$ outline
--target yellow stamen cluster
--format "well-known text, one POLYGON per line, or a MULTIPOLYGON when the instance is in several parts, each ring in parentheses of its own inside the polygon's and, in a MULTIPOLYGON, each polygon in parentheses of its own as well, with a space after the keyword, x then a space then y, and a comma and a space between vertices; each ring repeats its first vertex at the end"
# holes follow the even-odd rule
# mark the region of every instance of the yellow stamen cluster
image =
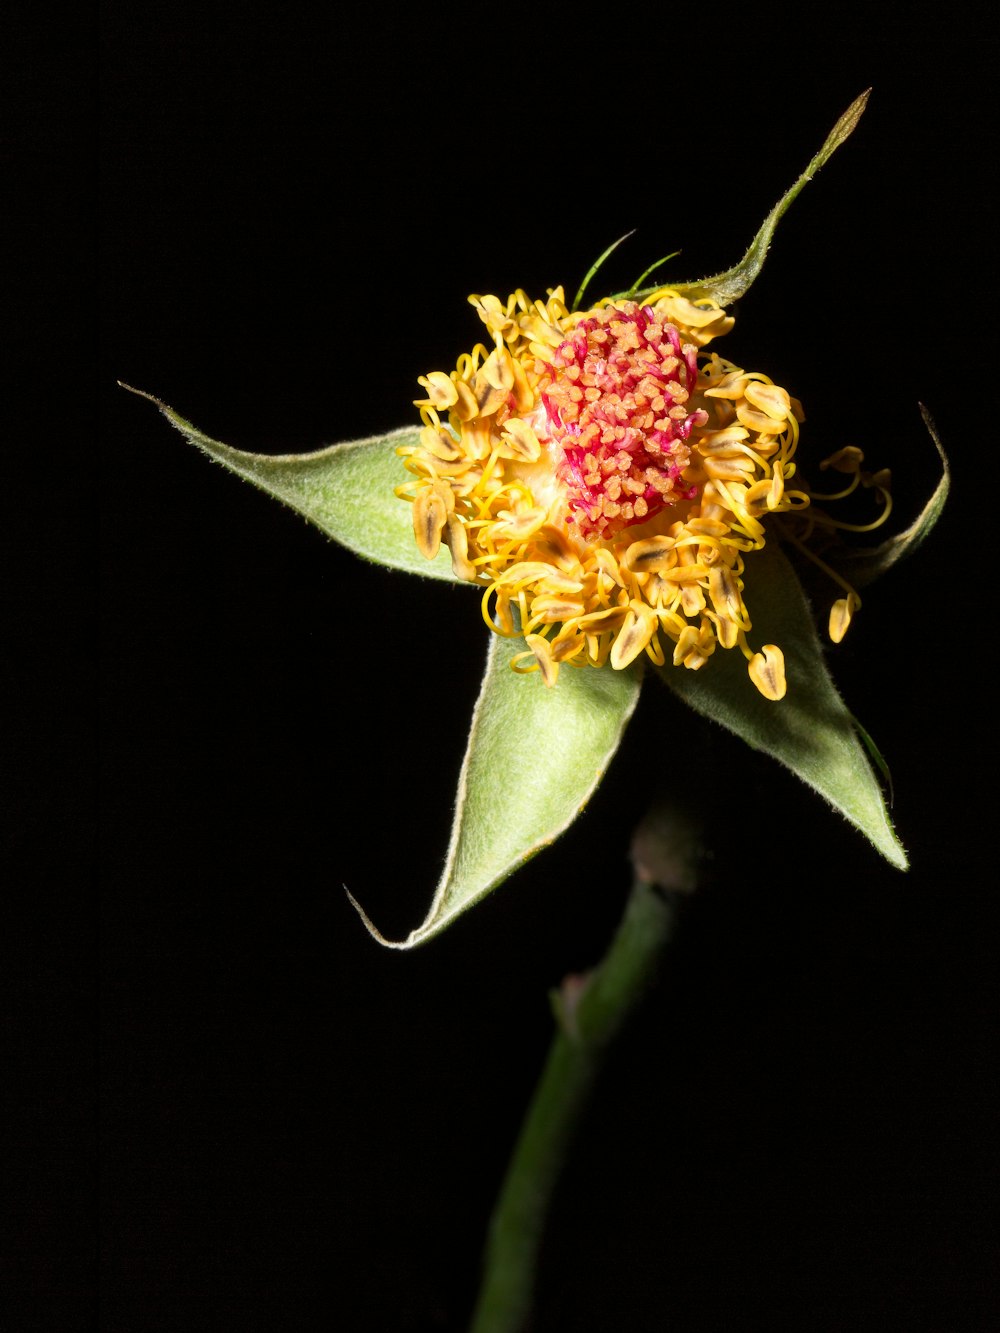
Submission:
POLYGON ((518 290, 505 304, 491 296, 469 298, 489 331, 491 346, 477 345, 450 374, 435 371, 419 380, 426 393, 418 402, 423 423, 419 446, 401 449, 412 477, 396 493, 412 502, 415 540, 427 559, 446 543, 456 576, 483 586, 483 619, 499 635, 524 634, 526 651, 514 659, 515 670, 540 670, 546 684, 554 683, 561 665, 625 667, 644 652, 657 664, 665 663, 664 640, 672 644, 673 664, 698 670, 718 646, 743 650, 754 685, 769 699, 785 694, 783 656, 776 645, 748 646, 751 621, 743 599, 744 557, 765 544, 764 516, 807 507, 807 491, 790 489, 801 410, 784 389, 703 349, 734 323, 714 301, 693 302, 665 287, 642 303, 613 299, 586 311, 569 313, 560 288, 536 302, 518 290))

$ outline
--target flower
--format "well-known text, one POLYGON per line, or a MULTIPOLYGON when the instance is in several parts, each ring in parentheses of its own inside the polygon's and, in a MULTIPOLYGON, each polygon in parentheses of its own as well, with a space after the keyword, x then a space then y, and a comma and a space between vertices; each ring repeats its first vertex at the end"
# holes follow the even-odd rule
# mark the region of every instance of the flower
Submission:
POLYGON ((785 765, 853 823, 892 865, 907 867, 872 762, 887 771, 871 737, 861 729, 833 684, 797 572, 773 540, 776 535, 823 570, 843 592, 829 614, 830 637, 839 641, 861 603, 854 587, 864 586, 921 546, 943 510, 950 484, 946 458, 929 413, 920 409, 940 460, 942 474, 927 503, 907 528, 872 548, 839 543, 839 531, 872 532, 889 515, 888 474, 863 472, 861 451, 849 444, 819 466, 836 475, 830 495, 813 492, 795 471, 800 405, 766 376, 722 360, 710 345, 734 326, 725 309, 744 295, 761 271, 776 225, 798 193, 854 130, 868 100, 865 92, 847 108, 805 170, 777 202, 736 266, 694 282, 640 289, 659 261, 628 291, 579 312, 583 290, 613 245, 587 275, 571 311, 558 287, 538 302, 516 291, 505 304, 492 295, 471 298, 491 337, 460 358, 454 371, 423 376, 422 429, 413 425, 303 454, 255 454, 215 441, 155 397, 163 414, 197 449, 298 512, 354 553, 386 567, 479 585, 491 640, 460 774, 448 856, 425 918, 403 941, 387 941, 354 901, 373 936, 393 948, 409 949, 430 940, 568 828, 583 809, 620 744, 640 694, 641 672, 625 668, 648 656, 671 695, 785 765), (844 522, 824 509, 860 488, 874 491, 883 512, 871 523, 844 522), (537 671, 550 686, 565 665, 613 669, 566 671, 557 689, 522 689, 515 672, 537 671), (767 637, 781 641, 751 647, 750 601, 767 637), (757 695, 730 650, 701 671, 718 647, 744 653, 757 695), (785 652, 794 688, 780 710, 759 703, 785 694, 785 652), (745 563, 750 560, 750 600, 744 598, 745 563), (400 485, 400 454, 411 476, 400 485), (411 502, 413 523, 396 496, 411 502))
POLYGON ((515 671, 539 670, 546 685, 554 685, 561 665, 626 667, 643 653, 660 666, 670 650, 674 665, 699 670, 718 647, 743 651, 751 679, 764 696, 775 701, 785 694, 784 658, 777 644, 751 648, 752 620, 743 595, 745 558, 765 545, 767 516, 808 507, 809 491, 790 488, 802 410, 784 388, 705 349, 734 326, 734 319, 712 298, 693 300, 665 286, 638 302, 611 297, 586 310, 570 312, 558 287, 543 301, 532 301, 519 289, 504 304, 494 296, 470 297, 492 340, 461 356, 455 370, 420 377, 426 396, 416 401, 423 423, 418 445, 399 449, 412 478, 397 488, 397 495, 412 502, 414 536, 420 552, 431 560, 445 542, 457 577, 483 586, 482 613, 489 628, 504 637, 523 633, 527 650, 512 659, 515 671))

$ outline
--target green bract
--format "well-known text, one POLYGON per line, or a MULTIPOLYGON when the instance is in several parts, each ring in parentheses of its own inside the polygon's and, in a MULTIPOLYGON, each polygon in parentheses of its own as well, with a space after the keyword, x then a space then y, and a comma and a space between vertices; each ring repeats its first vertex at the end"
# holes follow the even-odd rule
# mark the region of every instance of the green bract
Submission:
MULTIPOLYGON (((492 890, 529 857, 561 834, 581 811, 614 756, 637 701, 642 674, 639 662, 624 670, 564 667, 554 687, 510 670, 511 659, 524 648, 522 640, 491 637, 485 676, 471 723, 446 866, 425 919, 401 942, 386 941, 352 897, 373 936, 390 947, 408 949, 429 939, 492 890), (504 817, 497 818, 499 792, 504 817)), ((906 868, 906 856, 892 828, 869 754, 883 767, 866 734, 857 726, 831 680, 807 601, 774 527, 765 548, 750 561, 743 577, 753 596, 756 633, 784 648, 788 693, 779 703, 763 698, 748 678, 744 659, 736 652, 716 652, 700 671, 665 665, 655 672, 682 701, 788 767, 859 829, 894 867, 906 868)), ((410 508, 393 493, 405 475, 396 449, 417 443, 418 429, 398 430, 304 454, 269 456, 238 450, 208 438, 167 406, 152 399, 183 436, 220 464, 292 507, 353 553, 391 568, 456 583, 446 549, 428 562, 415 547, 410 508)), ((693 299, 707 295, 725 306, 744 294, 760 270, 777 221, 805 183, 852 132, 865 106, 866 93, 845 113, 807 169, 768 216, 740 264, 721 275, 676 287, 693 299)), ((941 511, 949 488, 946 462, 940 484, 915 524, 880 547, 844 555, 839 566, 854 584, 863 584, 919 546, 941 511)), ((924 418, 945 463, 931 421, 924 418)))

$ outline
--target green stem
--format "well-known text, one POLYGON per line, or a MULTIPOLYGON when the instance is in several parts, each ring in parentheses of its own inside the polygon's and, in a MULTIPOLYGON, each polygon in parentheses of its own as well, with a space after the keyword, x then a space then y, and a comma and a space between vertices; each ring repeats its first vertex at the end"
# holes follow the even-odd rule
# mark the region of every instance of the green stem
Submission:
POLYGON ((469 1333, 517 1333, 525 1327, 532 1303, 537 1259, 551 1197, 590 1091, 606 1051, 641 1000, 674 926, 677 896, 642 880, 635 882, 622 919, 606 956, 578 990, 566 984, 555 1005, 560 1024, 516 1145, 491 1220, 485 1258, 484 1276, 469 1333))

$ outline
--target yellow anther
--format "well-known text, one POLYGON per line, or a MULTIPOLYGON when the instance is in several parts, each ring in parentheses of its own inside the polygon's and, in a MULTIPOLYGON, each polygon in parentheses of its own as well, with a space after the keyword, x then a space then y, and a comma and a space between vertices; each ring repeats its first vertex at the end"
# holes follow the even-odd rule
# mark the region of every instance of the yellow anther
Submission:
POLYGON ((427 426, 420 433, 420 447, 436 458, 448 462, 453 462, 465 458, 460 443, 449 431, 439 427, 427 426))
POLYGON ((746 618, 738 582, 732 570, 724 564, 715 564, 709 572, 709 594, 714 608, 720 617, 727 620, 740 621, 746 618))
POLYGON ((513 619, 510 607, 509 597, 505 591, 501 590, 494 584, 485 591, 481 600, 481 611, 482 617, 487 626, 500 636, 509 637, 514 634, 513 619), (494 607, 492 616, 490 610, 491 598, 494 607))
POLYGON ((477 576, 476 568, 468 559, 468 531, 457 514, 453 513, 447 518, 445 539, 450 549, 453 572, 457 578, 467 581, 475 581, 477 576))
POLYGON ((717 519, 702 517, 690 519, 685 525, 688 532, 700 536, 719 539, 724 537, 728 534, 729 526, 717 519))
POLYGON ((863 451, 854 446, 847 446, 837 451, 821 462, 819 466, 821 472, 831 469, 847 474, 857 473, 864 458, 863 451))
POLYGON ((753 459, 745 456, 713 457, 706 458, 703 465, 705 473, 710 477, 717 479, 737 481, 748 480, 755 474, 755 464, 753 459))
POLYGON ((705 391, 706 396, 723 399, 737 400, 743 397, 748 380, 748 376, 741 370, 733 370, 723 375, 721 379, 712 383, 705 391))
POLYGON ((710 573, 709 567, 697 560, 690 563, 659 571, 659 576, 666 584, 681 585, 703 581, 710 573))
POLYGON ((473 391, 476 403, 476 414, 482 418, 493 416, 506 402, 508 397, 508 390, 490 383, 490 379, 484 368, 477 372, 473 384, 473 391))
POLYGON ((470 296, 469 300, 492 333, 506 337, 512 332, 516 332, 516 323, 511 317, 510 313, 500 302, 497 297, 489 294, 483 297, 470 296))
MULTIPOLYGON (((777 507, 774 501, 775 492, 774 488, 775 476, 755 483, 747 489, 744 500, 745 507, 748 514, 756 519, 777 507)), ((780 480, 780 472, 775 474, 780 480)))
POLYGON ((719 430, 707 431, 699 438, 698 445, 699 452, 704 456, 731 456, 748 452, 742 442, 748 439, 750 433, 744 426, 731 425, 719 430))
POLYGON ((791 412, 791 401, 786 389, 772 383, 749 380, 746 386, 745 399, 768 418, 784 423, 791 412))
POLYGON ((490 387, 506 395, 514 385, 514 377, 510 357, 506 350, 494 349, 484 363, 482 369, 482 373, 490 387))
POLYGON ((701 584, 691 583, 680 585, 681 606, 685 616, 691 619, 696 618, 705 606, 705 599, 701 584))
POLYGON ((416 405, 420 407, 431 407, 437 410, 446 410, 455 404, 458 400, 458 392, 454 383, 449 375, 439 371, 435 371, 426 376, 418 377, 418 382, 426 389, 428 397, 424 400, 417 400, 416 405))
POLYGON ((541 453, 541 445, 533 428, 520 418, 512 417, 505 423, 501 437, 508 446, 511 456, 525 461, 536 462, 541 453))
POLYGON ((861 473, 861 486, 867 489, 872 488, 877 488, 888 491, 891 485, 891 469, 884 468, 872 474, 866 473, 861 473))
POLYGON ((715 629, 715 637, 720 647, 728 650, 736 647, 739 641, 740 627, 736 621, 709 612, 705 612, 711 619, 715 629))
POLYGON ((559 595, 573 597, 582 591, 583 585, 580 580, 556 570, 550 570, 546 576, 538 581, 539 590, 552 595, 559 595))
POLYGON ((548 315, 534 313, 523 316, 519 321, 519 333, 528 340, 531 351, 537 355, 544 354, 561 343, 564 337, 563 331, 551 321, 548 315))
POLYGON ((700 669, 714 651, 716 646, 715 638, 710 627, 703 625, 699 626, 687 625, 681 632, 674 649, 673 662, 675 666, 683 666, 690 670, 700 669))
POLYGON ((553 572, 549 566, 543 562, 527 561, 519 561, 509 566, 500 573, 496 581, 500 585, 511 585, 518 584, 526 586, 532 582, 550 578, 553 572))
POLYGON ((417 493, 413 503, 412 517, 415 542, 420 553, 428 560, 433 560, 438 553, 441 538, 448 516, 447 505, 439 493, 434 488, 426 488, 417 493))
POLYGON ((562 630, 554 639, 550 641, 553 660, 560 663, 586 654, 587 646, 587 638, 571 627, 562 630))
POLYGON ((469 384, 459 380, 455 386, 456 394, 453 417, 463 423, 473 420, 478 414, 479 409, 477 398, 469 384))
POLYGON ((770 435, 760 435, 753 442, 752 453, 762 459, 767 459, 780 450, 782 446, 781 440, 770 435))
POLYGON ((531 617, 545 623, 560 623, 579 617, 582 611, 581 603, 549 596, 536 596, 531 603, 531 617))
POLYGON ((688 339, 699 346, 729 331, 734 325, 734 319, 726 314, 715 302, 706 300, 695 304, 667 287, 652 295, 649 300, 654 301, 671 323, 685 326, 688 339))
POLYGON ((542 636, 534 634, 525 634, 525 642, 533 655, 546 686, 551 688, 556 682, 560 665, 554 658, 549 642, 542 636))
POLYGON ((780 648, 772 644, 763 645, 762 651, 753 655, 748 664, 748 673, 755 686, 765 698, 774 701, 782 699, 786 692, 784 658, 780 648))
POLYGON ((860 598, 852 591, 846 596, 834 602, 830 610, 829 623, 829 637, 835 643, 840 643, 848 630, 854 614, 861 605, 860 598))
POLYGON ((523 366, 520 360, 514 360, 512 364, 513 378, 514 382, 510 392, 513 396, 515 409, 519 412, 528 412, 535 406, 534 392, 523 366))
POLYGON ((657 627, 656 615, 651 609, 633 601, 629 607, 622 627, 616 638, 610 654, 611 665, 619 670, 630 664, 647 647, 657 627))
POLYGON ((775 418, 753 407, 747 402, 738 402, 736 406, 736 415, 741 424, 758 434, 771 435, 779 434, 785 429, 786 421, 781 418, 775 418))
POLYGON ((581 572, 580 562, 565 530, 547 522, 534 534, 530 549, 526 553, 529 559, 535 559, 551 563, 565 572, 581 572))
POLYGON ((625 552, 624 563, 628 569, 636 573, 659 572, 677 559, 674 538, 664 535, 642 540, 631 544, 625 552))
POLYGON ((619 587, 625 587, 625 567, 618 560, 613 552, 603 547, 598 547, 593 552, 593 559, 596 566, 608 581, 619 587))
POLYGON ((530 508, 504 518, 489 527, 489 539, 494 542, 523 541, 538 530, 546 519, 546 510, 539 508, 530 508))
POLYGON ((593 612, 579 618, 576 623, 580 631, 589 635, 597 635, 609 632, 615 632, 621 628, 628 613, 628 606, 621 606, 593 612))

